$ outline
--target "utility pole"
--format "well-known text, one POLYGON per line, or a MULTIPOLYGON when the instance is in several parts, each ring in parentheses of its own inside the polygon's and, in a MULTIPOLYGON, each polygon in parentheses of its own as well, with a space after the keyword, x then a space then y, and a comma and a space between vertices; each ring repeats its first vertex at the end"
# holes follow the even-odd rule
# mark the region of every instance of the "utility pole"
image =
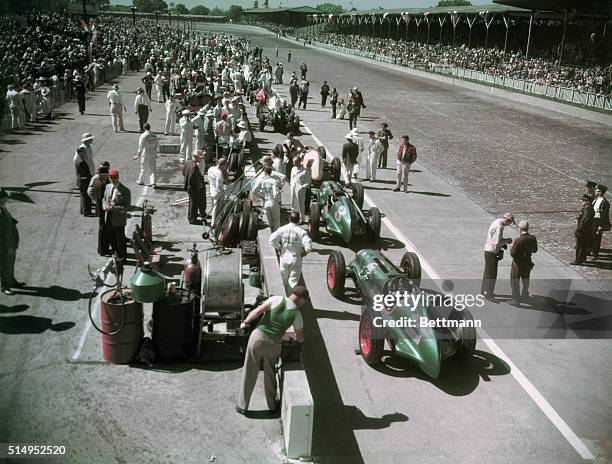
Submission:
POLYGON ((136 26, 136 19, 135 12, 138 10, 137 7, 133 6, 131 7, 133 22, 134 34, 134 38, 136 46, 138 45, 138 40, 136 26))

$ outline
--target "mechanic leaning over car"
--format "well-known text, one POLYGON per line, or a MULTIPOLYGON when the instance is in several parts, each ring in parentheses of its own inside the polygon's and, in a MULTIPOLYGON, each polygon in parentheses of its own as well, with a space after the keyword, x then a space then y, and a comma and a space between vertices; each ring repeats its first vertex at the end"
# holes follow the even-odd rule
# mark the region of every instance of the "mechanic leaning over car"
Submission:
POLYGON ((277 296, 272 296, 248 314, 239 328, 244 329, 249 326, 263 313, 263 316, 249 337, 243 369, 243 373, 240 393, 236 411, 242 414, 246 414, 261 365, 263 364, 265 393, 268 408, 272 411, 278 410, 279 404, 277 400, 277 387, 275 367, 281 354, 282 346, 282 339, 286 338, 285 334, 288 328, 294 325, 297 342, 303 342, 303 320, 299 310, 309 298, 308 291, 304 286, 294 288, 289 297, 277 296))
POLYGON ((280 252, 280 270, 286 290, 288 293, 297 287, 302 273, 301 269, 302 257, 312 250, 312 242, 306 231, 298 226, 299 216, 298 212, 291 212, 289 218, 290 223, 276 230, 270 237, 269 242, 273 246, 280 252))

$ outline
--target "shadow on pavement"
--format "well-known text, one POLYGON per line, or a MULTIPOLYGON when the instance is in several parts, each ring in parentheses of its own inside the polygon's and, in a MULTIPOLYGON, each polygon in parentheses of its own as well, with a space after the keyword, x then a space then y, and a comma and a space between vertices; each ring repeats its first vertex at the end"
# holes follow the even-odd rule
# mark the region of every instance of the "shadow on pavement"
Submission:
POLYGON ((13 313, 23 312, 29 309, 29 305, 21 304, 17 305, 11 306, 1 305, 0 306, 0 314, 13 313))
POLYGON ((82 293, 78 290, 58 286, 40 287, 30 286, 26 285, 26 286, 13 290, 16 295, 30 296, 48 298, 61 301, 76 301, 82 299, 89 298, 90 294, 88 293, 82 293))
POLYGON ((511 369, 504 361, 492 354, 484 351, 476 350, 472 359, 467 364, 460 364, 447 359, 443 364, 439 379, 433 379, 424 373, 414 364, 410 360, 402 358, 385 349, 382 364, 372 367, 377 371, 392 377, 413 378, 425 381, 430 383, 451 396, 464 396, 473 392, 477 387, 481 379, 486 382, 491 381, 491 376, 509 375, 511 369))
POLYGON ((325 342, 318 323, 317 312, 326 313, 327 311, 315 311, 308 302, 302 313, 305 327, 305 338, 307 342, 302 347, 302 358, 315 406, 315 414, 314 421, 316 425, 313 432, 313 454, 318 456, 317 462, 328 463, 350 462, 352 464, 359 464, 364 462, 354 431, 365 429, 380 429, 388 427, 394 422, 406 422, 409 418, 401 413, 387 414, 380 418, 366 416, 357 407, 350 405, 345 405, 337 383, 325 342))
POLYGON ((33 316, 11 316, 0 318, 0 333, 9 334, 38 334, 50 330, 54 332, 58 332, 68 330, 72 328, 76 325, 74 322, 64 322, 53 324, 52 319, 33 316))

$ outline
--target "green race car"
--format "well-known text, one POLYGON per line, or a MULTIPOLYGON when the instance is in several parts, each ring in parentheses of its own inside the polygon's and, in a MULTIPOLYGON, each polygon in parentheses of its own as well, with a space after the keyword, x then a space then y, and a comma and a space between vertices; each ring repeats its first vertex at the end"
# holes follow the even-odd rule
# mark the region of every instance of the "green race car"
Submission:
POLYGON ((339 238, 348 245, 356 237, 367 237, 376 241, 380 236, 382 215, 379 209, 375 207, 368 210, 363 210, 364 194, 363 186, 357 182, 353 184, 350 191, 345 190, 337 181, 323 181, 317 189, 313 188, 311 192, 310 215, 308 226, 309 236, 314 240, 319 238, 321 225, 325 225, 327 232, 339 238))
POLYGON ((362 299, 362 308, 359 327, 359 351, 368 365, 378 365, 382 359, 385 339, 397 355, 414 361, 422 371, 432 378, 438 378, 443 360, 451 358, 461 362, 467 362, 472 358, 476 345, 476 331, 477 323, 467 309, 442 308, 426 306, 424 297, 419 300, 418 295, 426 295, 419 289, 421 278, 421 268, 417 254, 410 252, 405 253, 398 268, 380 252, 369 248, 357 252, 355 259, 346 266, 344 257, 339 251, 332 251, 327 262, 327 286, 332 296, 339 297, 344 295, 346 276, 352 278, 362 299), (387 300, 386 295, 392 296, 387 300))

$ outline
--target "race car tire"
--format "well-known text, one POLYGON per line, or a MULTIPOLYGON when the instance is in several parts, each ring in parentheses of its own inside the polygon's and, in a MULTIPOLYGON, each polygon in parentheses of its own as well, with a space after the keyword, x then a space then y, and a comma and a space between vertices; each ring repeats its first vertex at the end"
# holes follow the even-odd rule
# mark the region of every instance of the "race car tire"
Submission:
POLYGON ((374 319, 375 315, 371 308, 365 308, 362 312, 359 325, 359 346, 362 357, 367 364, 372 366, 380 363, 381 361, 384 349, 384 332, 379 328, 374 326, 374 319))
POLYGON ((249 198, 245 198, 242 202, 242 212, 243 210, 246 214, 250 214, 252 210, 252 202, 249 198))
POLYGON ((377 240, 380 238, 381 226, 382 217, 380 211, 377 207, 373 207, 370 211, 369 223, 370 227, 371 237, 372 240, 377 240))
POLYGON ((220 230, 217 235, 217 241, 223 246, 228 247, 232 247, 236 242, 238 232, 239 224, 239 215, 235 213, 229 215, 222 225, 220 230))
POLYGON ((317 149, 317 151, 321 159, 326 160, 327 155, 326 148, 323 146, 319 146, 317 149))
MULTIPOLYGON (((456 352, 453 359, 461 363, 466 363, 473 358, 476 346, 477 333, 475 327, 458 327, 460 328, 450 330, 456 330, 459 340, 455 344, 456 352)), ((453 310, 447 319, 470 321, 474 321, 474 319, 470 312, 466 309, 461 311, 453 310)))
POLYGON ((258 232, 259 227, 258 220, 258 214, 254 211, 250 211, 249 218, 247 230, 246 239, 251 241, 256 240, 258 232))
POLYGON ((316 202, 312 202, 310 205, 310 212, 309 221, 307 227, 309 237, 313 240, 317 240, 320 235, 320 213, 319 204, 316 202))
POLYGON ((244 210, 240 213, 239 218, 239 227, 238 240, 247 240, 247 233, 249 225, 249 214, 244 211, 244 210))
POLYGON ((362 184, 357 182, 356 182, 352 184, 352 190, 353 198, 358 207, 361 209, 363 208, 364 198, 364 189, 362 184))
POLYGON ((329 256, 326 271, 326 281, 328 289, 333 297, 341 297, 344 293, 346 274, 346 269, 344 257, 340 251, 332 250, 329 256))
POLYGON ((260 131, 264 133, 265 129, 266 118, 265 114, 261 113, 258 118, 259 128, 260 131))
POLYGON ((403 256, 400 263, 400 271, 405 274, 410 279, 419 287, 421 283, 421 268, 420 261, 416 253, 412 252, 406 252, 403 256))
POLYGON ((335 156, 331 162, 331 172, 332 180, 336 181, 337 182, 340 180, 341 176, 341 171, 342 167, 340 159, 336 157, 335 156))
POLYGON ((293 131, 295 134, 299 134, 301 133, 300 126, 300 120, 299 116, 296 115, 294 118, 293 123, 293 131))

